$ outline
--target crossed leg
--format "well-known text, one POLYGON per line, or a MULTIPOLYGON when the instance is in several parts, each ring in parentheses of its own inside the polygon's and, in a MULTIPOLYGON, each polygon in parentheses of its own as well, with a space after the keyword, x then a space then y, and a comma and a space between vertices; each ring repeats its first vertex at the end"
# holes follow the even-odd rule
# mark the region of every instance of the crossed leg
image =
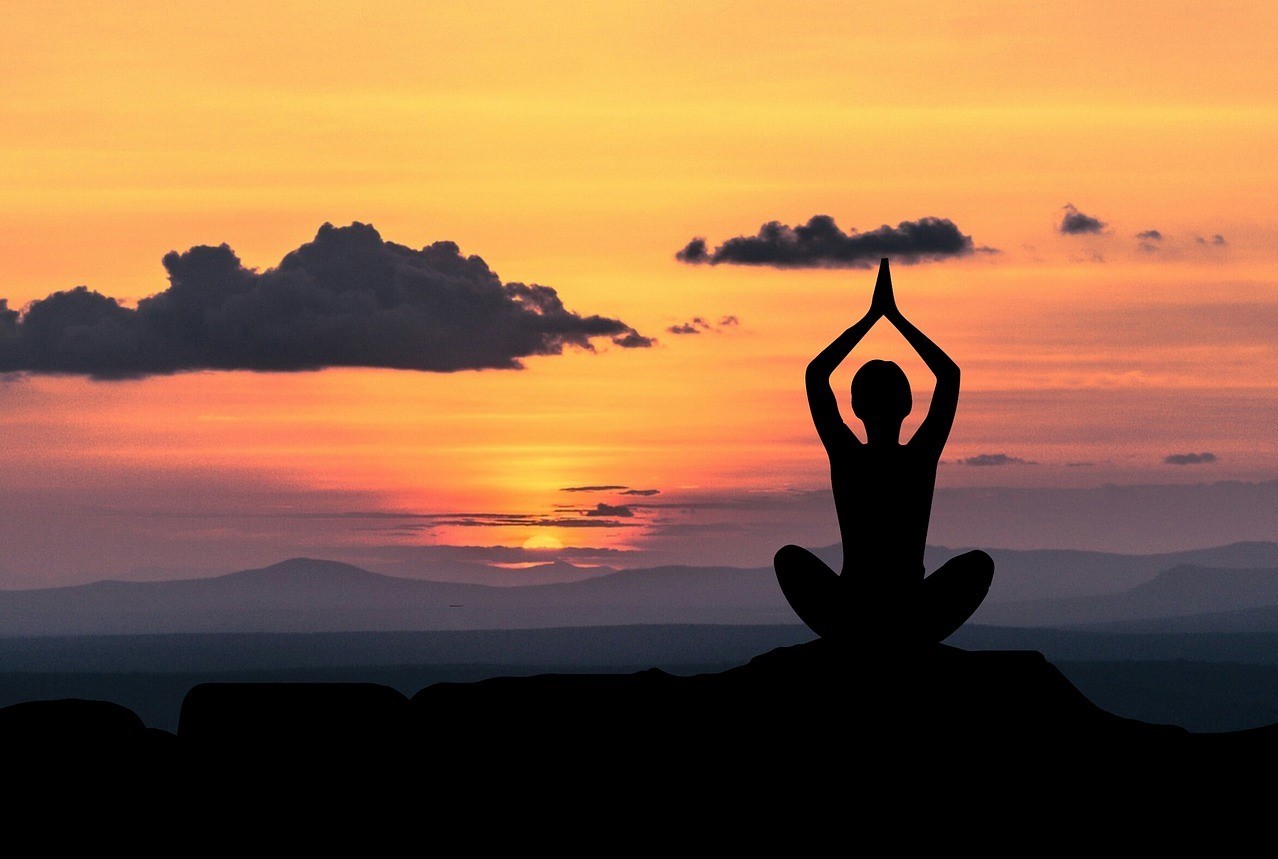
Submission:
POLYGON ((994 562, 988 554, 980 550, 973 550, 952 558, 923 580, 918 609, 918 634, 921 641, 927 643, 941 642, 955 632, 977 609, 988 593, 994 573, 994 562))
POLYGON ((930 644, 942 641, 958 629, 977 609, 987 594, 993 577, 994 563, 987 553, 977 549, 952 558, 917 585, 913 596, 895 605, 876 605, 875 592, 867 588, 853 589, 854 581, 841 577, 815 555, 799 546, 786 545, 775 554, 774 567, 782 592, 800 619, 821 637, 847 640, 856 637, 874 638, 878 635, 901 637, 918 644, 930 644))
POLYGON ((785 545, 774 556, 774 567, 781 590, 794 611, 807 626, 823 638, 835 638, 845 631, 847 620, 844 616, 844 588, 839 587, 841 578, 818 557, 804 548, 794 545, 785 545))

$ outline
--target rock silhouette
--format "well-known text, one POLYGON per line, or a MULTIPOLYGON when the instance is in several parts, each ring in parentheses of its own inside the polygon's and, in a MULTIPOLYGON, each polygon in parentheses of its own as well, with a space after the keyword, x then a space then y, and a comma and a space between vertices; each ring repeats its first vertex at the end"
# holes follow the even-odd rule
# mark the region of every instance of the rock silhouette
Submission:
POLYGON ((811 552, 792 544, 781 548, 773 559, 777 579, 793 610, 822 638, 912 648, 945 640, 973 614, 987 594, 995 571, 992 559, 980 550, 958 555, 925 579, 923 560, 938 463, 955 418, 960 386, 960 369, 942 350, 903 316, 895 302, 887 258, 881 261, 871 305, 864 317, 833 341, 807 367, 805 382, 813 422, 828 456, 844 557, 843 573, 837 574, 811 552), (860 440, 844 422, 829 381, 832 374, 878 321, 888 320, 905 338, 937 378, 928 414, 907 443, 900 442, 902 423, 913 407, 909 380, 894 362, 872 359, 857 371, 851 386, 851 408, 864 425, 866 440, 860 440))
POLYGON ((751 845, 770 838, 822 844, 855 826, 858 839, 905 838, 946 844, 959 833, 1042 838, 1071 833, 1097 838, 1121 832, 1146 840, 1161 831, 1180 839, 1192 827, 1214 834, 1225 819, 1236 832, 1246 827, 1248 802, 1262 805, 1268 794, 1250 795, 1278 749, 1278 726, 1225 734, 1203 734, 1121 718, 1096 707, 1037 652, 965 651, 939 644, 896 653, 822 639, 770 651, 725 672, 683 677, 652 669, 631 674, 545 675, 430 685, 407 701, 398 691, 369 684, 207 684, 191 690, 176 737, 144 729, 132 714, 102 702, 39 702, 0 710, 0 740, 9 774, 42 801, 55 795, 61 812, 106 804, 130 824, 149 808, 161 834, 176 822, 201 837, 221 826, 323 840, 337 832, 421 834, 431 841, 525 846, 532 837, 585 846, 643 837, 751 845), (110 782, 90 795, 82 787, 110 782))
POLYGON ((246 749, 278 755, 360 759, 398 749, 404 744, 408 701, 402 693, 384 686, 370 683, 203 683, 191 688, 183 702, 177 734, 194 750, 219 755, 246 749))
MULTIPOLYGON (((937 644, 899 655, 822 640, 778 648, 724 672, 686 676, 651 669, 630 674, 550 674, 431 685, 409 699, 390 687, 361 683, 207 683, 194 686, 184 701, 177 736, 149 729, 128 708, 102 701, 34 701, 0 709, 0 739, 17 752, 44 742, 58 746, 151 744, 170 751, 216 750, 219 755, 290 749, 325 759, 377 749, 395 752, 383 762, 392 769, 425 748, 437 766, 465 767, 479 759, 495 765, 508 754, 552 754, 557 760, 587 759, 605 750, 614 755, 657 753, 673 766, 683 751, 695 757, 739 755, 743 743, 758 754, 790 754, 794 743, 826 743, 802 730, 814 714, 854 708, 841 718, 848 752, 866 737, 955 734, 983 755, 1013 754, 1021 747, 1088 741, 1100 744, 1177 744, 1228 737, 1273 738, 1275 727, 1220 735, 1193 735, 1183 729, 1121 718, 1096 707, 1038 653, 1031 651, 968 651, 937 644)), ((858 751, 868 761, 879 749, 858 751)))

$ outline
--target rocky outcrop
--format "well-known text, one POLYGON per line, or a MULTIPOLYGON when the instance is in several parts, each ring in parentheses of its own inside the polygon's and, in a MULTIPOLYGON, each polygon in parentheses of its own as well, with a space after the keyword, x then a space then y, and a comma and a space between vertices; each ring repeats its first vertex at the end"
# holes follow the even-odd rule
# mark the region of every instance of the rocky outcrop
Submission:
POLYGON ((118 771, 145 780, 155 794, 197 795, 301 785, 339 791, 403 791, 448 813, 471 814, 474 802, 516 803, 545 812, 560 805, 691 804, 731 801, 749 806, 768 796, 766 813, 803 816, 812 802, 845 809, 859 802, 893 815, 940 791, 950 805, 1095 802, 1120 803, 1173 793, 1214 799, 1239 784, 1236 773, 1267 768, 1278 745, 1278 727, 1213 736, 1119 718, 1094 706, 1037 652, 969 652, 937 644, 911 653, 874 653, 818 641, 774 650, 726 672, 679 677, 655 669, 624 675, 544 675, 429 686, 411 698, 373 684, 207 684, 194 687, 184 702, 178 736, 146 729, 132 712, 104 702, 32 702, 0 710, 0 739, 14 759, 86 761, 107 753, 129 764, 118 771))

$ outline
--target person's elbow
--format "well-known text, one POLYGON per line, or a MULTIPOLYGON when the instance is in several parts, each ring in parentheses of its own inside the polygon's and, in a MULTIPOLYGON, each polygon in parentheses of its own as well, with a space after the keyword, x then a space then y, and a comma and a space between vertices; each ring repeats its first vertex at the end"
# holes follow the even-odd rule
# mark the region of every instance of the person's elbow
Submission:
POLYGON ((810 391, 828 389, 829 381, 833 369, 828 368, 818 360, 813 360, 807 367, 805 373, 805 386, 810 391))

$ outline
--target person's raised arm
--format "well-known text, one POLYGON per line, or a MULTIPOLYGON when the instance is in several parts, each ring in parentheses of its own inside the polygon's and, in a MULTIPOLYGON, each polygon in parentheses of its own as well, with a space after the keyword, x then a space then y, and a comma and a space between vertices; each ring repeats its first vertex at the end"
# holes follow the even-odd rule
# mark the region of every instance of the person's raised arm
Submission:
POLYGON ((873 303, 890 323, 894 325, 920 357, 937 379, 928 414, 910 441, 910 445, 925 445, 940 452, 948 438, 956 412, 960 385, 960 371, 958 366, 943 350, 905 318, 896 305, 888 272, 888 260, 883 259, 873 303))
POLYGON ((830 377, 883 314, 873 306, 863 318, 845 331, 811 361, 807 367, 805 378, 808 401, 814 424, 823 443, 828 449, 837 438, 850 437, 856 444, 860 441, 844 423, 839 411, 836 398, 829 384, 830 377))

